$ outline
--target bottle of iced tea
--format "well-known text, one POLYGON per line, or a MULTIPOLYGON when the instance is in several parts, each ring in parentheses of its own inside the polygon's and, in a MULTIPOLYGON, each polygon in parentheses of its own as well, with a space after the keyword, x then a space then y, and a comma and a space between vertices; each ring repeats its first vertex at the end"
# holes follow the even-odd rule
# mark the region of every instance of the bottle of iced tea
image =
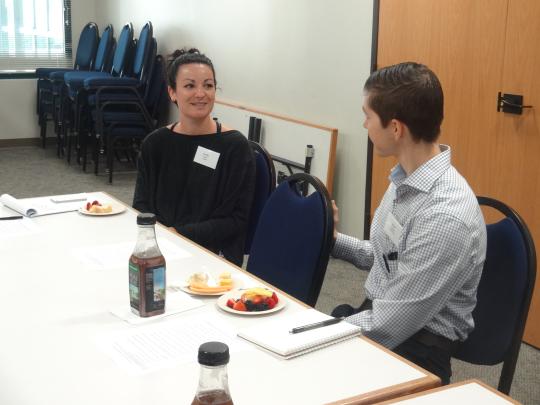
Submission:
POLYGON ((194 399, 191 405, 233 405, 229 390, 228 384, 227 365, 229 361, 229 349, 226 344, 219 342, 208 342, 201 345, 198 352, 198 359, 200 366, 200 375, 198 388, 194 399))
POLYGON ((133 312, 142 317, 147 317, 161 314, 165 312, 166 289, 166 265, 165 260, 158 246, 155 231, 156 218, 154 214, 148 213, 142 213, 137 216, 138 236, 134 251, 129 260, 129 291, 131 308, 133 312))

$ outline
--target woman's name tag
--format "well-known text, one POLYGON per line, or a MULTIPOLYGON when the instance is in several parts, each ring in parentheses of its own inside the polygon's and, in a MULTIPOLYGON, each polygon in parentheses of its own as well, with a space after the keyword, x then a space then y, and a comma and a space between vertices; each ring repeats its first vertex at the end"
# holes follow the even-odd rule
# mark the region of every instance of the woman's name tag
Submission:
POLYGON ((216 168, 220 155, 221 154, 211 150, 200 146, 198 146, 194 159, 194 163, 195 162, 208 167, 212 169, 216 168))

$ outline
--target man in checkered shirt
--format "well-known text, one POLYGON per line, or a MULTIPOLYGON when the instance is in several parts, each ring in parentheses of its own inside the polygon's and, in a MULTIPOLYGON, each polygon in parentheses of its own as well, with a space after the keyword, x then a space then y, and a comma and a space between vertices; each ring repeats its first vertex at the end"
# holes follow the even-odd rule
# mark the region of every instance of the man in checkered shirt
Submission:
MULTIPOLYGON (((464 340, 474 327, 472 312, 476 304, 476 292, 485 258, 486 244, 486 230, 484 220, 475 196, 466 181, 451 164, 451 148, 437 143, 443 116, 443 92, 437 76, 424 65, 408 62, 384 68, 373 73, 366 82, 363 109, 365 116, 364 126, 378 156, 395 156, 399 162, 392 170, 389 178, 390 184, 373 218, 369 241, 364 241, 335 232, 336 241, 332 254, 370 272, 365 285, 367 299, 359 309, 346 304, 334 308, 333 316, 347 316, 346 320, 361 327, 365 335, 440 377, 444 385, 448 383, 451 375, 450 358, 457 342, 464 340)), ((334 204, 335 223, 338 219, 338 211, 334 204)))

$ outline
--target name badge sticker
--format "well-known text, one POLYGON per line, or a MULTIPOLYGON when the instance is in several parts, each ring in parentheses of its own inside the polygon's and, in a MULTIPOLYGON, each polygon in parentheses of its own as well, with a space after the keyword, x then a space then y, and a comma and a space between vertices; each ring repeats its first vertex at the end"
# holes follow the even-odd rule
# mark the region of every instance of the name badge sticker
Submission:
POLYGON ((195 162, 215 170, 220 156, 220 153, 211 150, 200 146, 198 146, 194 159, 194 163, 195 162))
POLYGON ((398 246, 402 231, 402 226, 397 220, 391 212, 389 212, 386 218, 383 229, 388 237, 389 237, 396 247, 398 246))

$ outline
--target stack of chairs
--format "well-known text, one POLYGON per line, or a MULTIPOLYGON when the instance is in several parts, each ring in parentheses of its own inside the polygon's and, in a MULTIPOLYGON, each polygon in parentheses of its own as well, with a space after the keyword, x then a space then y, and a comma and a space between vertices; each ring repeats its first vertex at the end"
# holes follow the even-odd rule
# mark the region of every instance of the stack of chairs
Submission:
POLYGON ((38 115, 38 122, 40 126, 40 135, 42 142, 42 146, 46 147, 46 132, 47 122, 53 119, 54 112, 53 85, 50 75, 56 72, 64 72, 76 70, 84 71, 93 69, 95 65, 96 52, 99 40, 99 31, 97 26, 94 22, 90 22, 83 27, 81 32, 78 45, 73 69, 51 68, 36 68, 37 84, 36 111, 38 115))
MULTIPOLYGON (((74 71, 62 72, 57 71, 50 74, 49 77, 52 82, 53 98, 55 107, 53 111, 57 112, 54 116, 55 126, 57 137, 57 150, 59 156, 63 156, 66 145, 66 139, 71 123, 70 114, 64 114, 64 108, 65 75, 74 71)), ((103 32, 97 49, 94 67, 87 73, 98 72, 105 72, 110 69, 113 53, 116 46, 116 42, 114 36, 114 31, 112 25, 108 25, 103 32)))
POLYGON ((37 108, 44 147, 47 121, 52 119, 57 136, 58 157, 66 156, 67 162, 71 163, 72 149, 76 152, 77 161, 86 172, 88 155, 93 157, 95 174, 99 174, 99 161, 101 156, 105 157, 110 182, 112 182, 114 156, 122 149, 129 160, 133 160, 142 139, 157 126, 161 112, 166 111, 166 87, 163 58, 157 54, 157 43, 153 35, 153 24, 148 21, 142 28, 138 39, 134 39, 132 23, 127 23, 122 27, 117 42, 114 38, 113 26, 107 26, 100 39, 96 23, 88 23, 81 34, 74 69, 38 69, 38 87, 37 108))
POLYGON ((156 46, 155 42, 149 58, 148 73, 139 85, 119 87, 107 86, 102 87, 96 92, 95 107, 92 117, 96 134, 94 141, 94 172, 98 176, 100 155, 105 155, 109 184, 113 181, 114 157, 119 158, 118 152, 123 151, 128 161, 135 162, 139 150, 140 144, 147 134, 156 129, 162 113, 166 110, 167 97, 163 57, 156 54, 156 46))
POLYGON ((86 170, 86 138, 89 132, 88 123, 88 94, 84 86, 85 79, 110 78, 118 78, 129 77, 130 69, 130 63, 135 44, 133 38, 133 28, 131 23, 127 23, 123 27, 118 38, 111 66, 108 71, 96 72, 72 72, 64 74, 64 88, 61 101, 63 114, 62 118, 63 122, 58 125, 66 129, 67 155, 68 164, 71 160, 71 153, 74 143, 77 151, 77 160, 80 164, 82 157, 83 163, 83 169, 86 170))

